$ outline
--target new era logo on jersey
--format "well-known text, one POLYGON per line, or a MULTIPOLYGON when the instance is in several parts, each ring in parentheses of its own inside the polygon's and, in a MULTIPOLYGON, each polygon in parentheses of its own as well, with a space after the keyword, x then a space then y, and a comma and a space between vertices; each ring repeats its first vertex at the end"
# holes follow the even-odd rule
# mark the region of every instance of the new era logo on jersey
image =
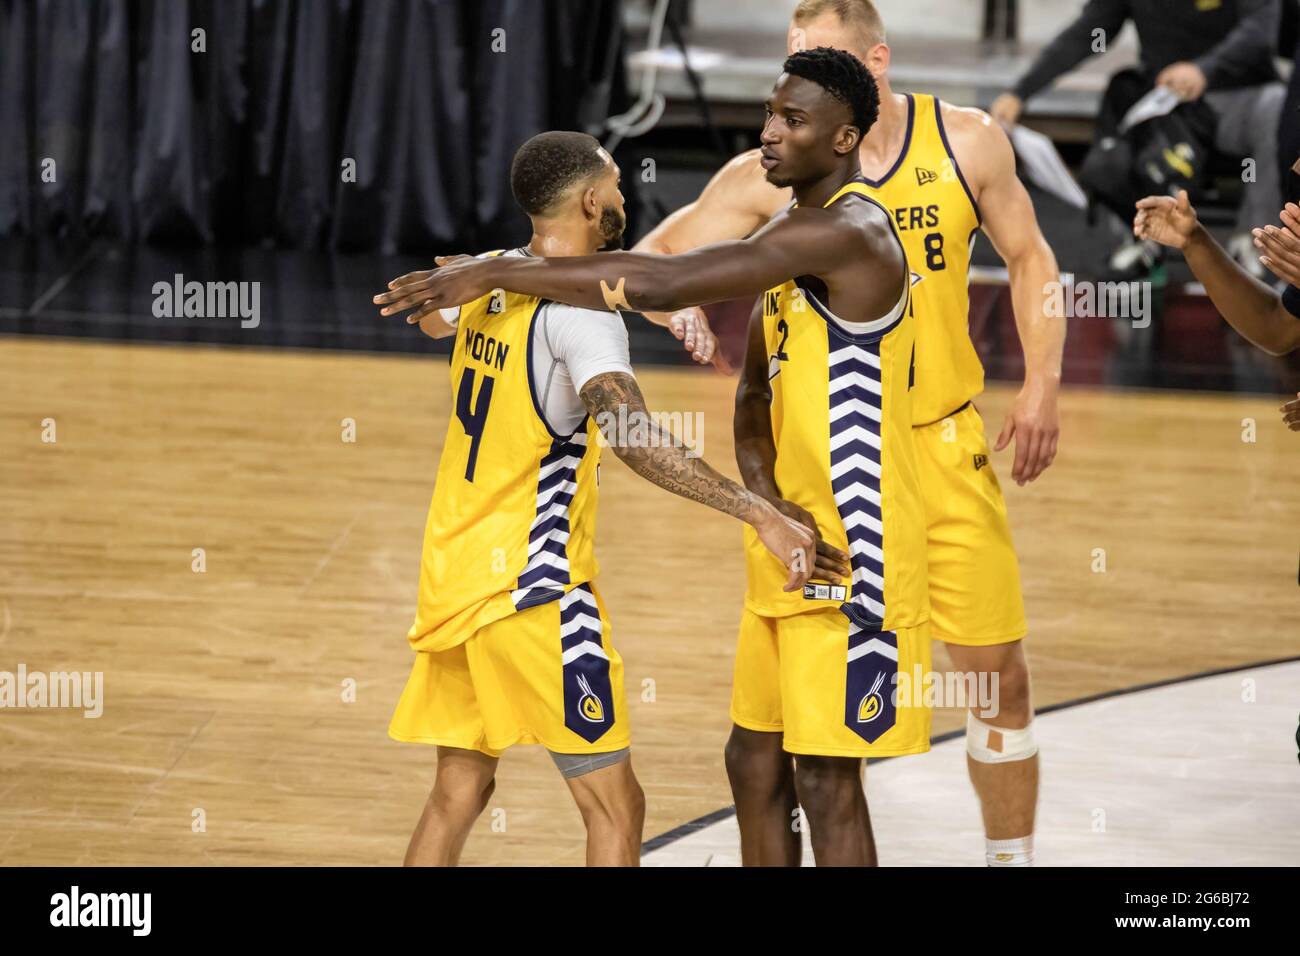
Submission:
POLYGON ((495 314, 500 314, 504 311, 506 294, 504 289, 496 289, 492 291, 486 312, 490 315, 495 314))
POLYGON ((988 456, 983 454, 976 454, 974 457, 974 465, 976 472, 988 464, 988 456))
POLYGON ((844 601, 847 597, 847 590, 845 586, 821 584, 805 584, 803 592, 804 598, 810 600, 827 600, 844 601))
POLYGON ((918 166, 915 170, 918 182, 918 186, 923 186, 938 180, 939 176, 933 171, 918 166))

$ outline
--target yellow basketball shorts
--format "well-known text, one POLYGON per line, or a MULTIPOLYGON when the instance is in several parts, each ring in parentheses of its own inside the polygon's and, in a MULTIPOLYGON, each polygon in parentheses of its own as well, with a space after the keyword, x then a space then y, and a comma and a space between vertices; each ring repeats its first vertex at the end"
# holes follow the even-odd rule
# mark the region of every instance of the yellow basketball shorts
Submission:
POLYGON ((557 600, 509 615, 478 630, 463 644, 440 652, 419 652, 389 726, 389 736, 400 741, 426 743, 472 750, 495 756, 514 744, 539 744, 558 754, 608 753, 630 746, 622 661, 610 642, 610 626, 603 602, 590 584, 579 585, 557 600))
POLYGON ((849 757, 881 757, 926 752, 930 747, 931 712, 921 694, 896 694, 908 684, 895 679, 899 671, 912 675, 931 671, 931 641, 928 624, 888 632, 863 632, 835 607, 783 617, 769 617, 744 609, 737 648, 730 717, 736 725, 755 731, 783 732, 783 747, 789 753, 849 757))
POLYGON ((983 420, 971 403, 938 422, 913 428, 928 521, 928 568, 931 629, 934 639, 965 646, 988 646, 1013 642, 1024 637, 1027 630, 1018 563, 1011 538, 1004 499, 991 463, 983 420))

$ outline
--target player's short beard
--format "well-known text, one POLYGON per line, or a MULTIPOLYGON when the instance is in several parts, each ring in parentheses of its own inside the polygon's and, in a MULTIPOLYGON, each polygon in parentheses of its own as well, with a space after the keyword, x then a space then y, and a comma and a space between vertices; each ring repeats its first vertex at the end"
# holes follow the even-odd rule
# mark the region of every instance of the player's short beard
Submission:
POLYGON ((606 206, 602 210, 598 226, 599 234, 603 241, 599 251, 609 251, 621 249, 623 236, 626 226, 625 216, 614 206, 606 206))
POLYGON ((772 185, 778 188, 785 188, 793 185, 793 180, 779 175, 775 174, 775 170, 768 170, 765 175, 766 180, 772 185))

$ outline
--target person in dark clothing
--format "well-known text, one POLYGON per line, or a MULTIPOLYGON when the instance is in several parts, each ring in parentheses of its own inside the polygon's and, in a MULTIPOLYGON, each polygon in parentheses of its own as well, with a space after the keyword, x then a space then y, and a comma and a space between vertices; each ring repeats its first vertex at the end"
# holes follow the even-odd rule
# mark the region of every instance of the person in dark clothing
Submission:
MULTIPOLYGON (((1254 182, 1248 181, 1229 249, 1235 259, 1257 277, 1263 274, 1253 250, 1250 228, 1273 217, 1281 197, 1280 164, 1277 134, 1286 93, 1273 61, 1277 48, 1282 0, 1088 0, 1079 16, 1050 43, 1014 87, 994 100, 989 112, 1006 126, 1018 122, 1025 101, 1094 53, 1103 52, 1129 19, 1136 25, 1140 48, 1140 64, 1134 75, 1115 78, 1146 89, 1156 86, 1170 87, 1184 102, 1204 99, 1218 117, 1214 148, 1232 157, 1254 160, 1254 182)), ((1149 266, 1159 259, 1154 243, 1139 243, 1117 253, 1111 266, 1119 271, 1136 263, 1149 266)))
MULTIPOLYGON (((1295 62, 1281 115, 1278 137, 1279 147, 1279 168, 1286 170, 1300 153, 1300 42, 1298 40, 1294 55, 1295 62)), ((1290 202, 1300 203, 1300 173, 1293 168, 1282 174, 1284 183, 1284 190, 1290 202)))

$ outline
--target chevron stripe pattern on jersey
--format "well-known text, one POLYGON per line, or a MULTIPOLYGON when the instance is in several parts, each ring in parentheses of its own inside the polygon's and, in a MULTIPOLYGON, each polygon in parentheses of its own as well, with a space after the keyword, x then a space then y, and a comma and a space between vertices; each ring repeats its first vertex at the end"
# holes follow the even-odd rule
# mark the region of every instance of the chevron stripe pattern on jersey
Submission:
POLYGON ((871 743, 897 723, 893 695, 898 657, 897 636, 881 630, 886 615, 884 554, 885 548, 881 501, 882 455, 882 383, 879 341, 864 345, 847 342, 829 328, 830 475, 834 499, 848 539, 852 573, 852 592, 842 609, 850 621, 846 667, 845 726, 871 743))
POLYGON ((828 327, 831 338, 829 356, 829 385, 830 473, 833 496, 848 538, 852 573, 852 592, 845 612, 861 626, 879 628, 885 618, 884 572, 884 548, 881 503, 881 448, 882 394, 879 343, 860 345, 843 341, 828 327))
POLYGON ((556 600, 563 595, 565 586, 571 583, 567 546, 570 534, 570 506, 577 491, 576 471, 587 449, 588 437, 586 431, 578 431, 567 439, 556 439, 539 466, 536 513, 529 532, 528 559, 511 597, 517 611, 556 600))

